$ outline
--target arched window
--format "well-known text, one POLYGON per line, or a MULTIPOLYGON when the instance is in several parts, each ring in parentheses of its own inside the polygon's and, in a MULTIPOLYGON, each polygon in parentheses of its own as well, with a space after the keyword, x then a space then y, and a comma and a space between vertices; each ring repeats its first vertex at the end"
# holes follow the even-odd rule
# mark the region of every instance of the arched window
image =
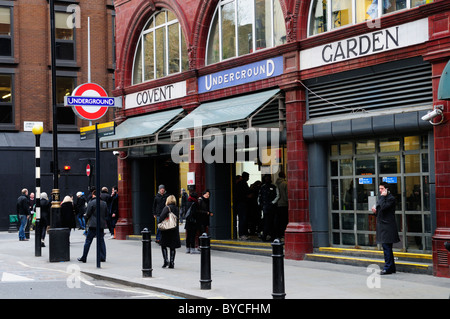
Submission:
POLYGON ((187 50, 180 24, 172 12, 163 9, 152 16, 145 25, 139 39, 136 49, 133 67, 133 84, 143 83, 142 82, 159 78, 172 74, 181 72, 188 69, 188 65, 187 50))
POLYGON ((213 64, 231 58, 254 52, 261 49, 273 47, 282 44, 286 43, 286 30, 283 13, 280 5, 279 0, 220 0, 213 17, 208 36, 206 59, 207 64, 213 64))
POLYGON ((434 0, 314 0, 311 4, 309 19, 309 36, 318 34, 345 26, 376 19, 383 15, 395 12, 401 10, 413 8, 425 4, 432 3, 434 0))

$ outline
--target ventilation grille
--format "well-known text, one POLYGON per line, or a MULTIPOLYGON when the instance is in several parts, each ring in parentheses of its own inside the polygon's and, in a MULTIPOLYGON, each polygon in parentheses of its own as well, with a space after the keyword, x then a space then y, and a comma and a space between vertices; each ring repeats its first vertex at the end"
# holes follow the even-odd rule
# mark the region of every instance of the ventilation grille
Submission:
POLYGON ((309 117, 314 118, 332 115, 346 114, 354 112, 369 111, 376 111, 388 109, 414 106, 429 105, 433 103, 432 88, 432 74, 431 65, 427 64, 422 64, 404 68, 380 72, 374 74, 357 77, 315 85, 308 85, 308 95, 309 117))
POLYGON ((448 266, 448 252, 443 250, 437 250, 438 264, 441 265, 448 266))

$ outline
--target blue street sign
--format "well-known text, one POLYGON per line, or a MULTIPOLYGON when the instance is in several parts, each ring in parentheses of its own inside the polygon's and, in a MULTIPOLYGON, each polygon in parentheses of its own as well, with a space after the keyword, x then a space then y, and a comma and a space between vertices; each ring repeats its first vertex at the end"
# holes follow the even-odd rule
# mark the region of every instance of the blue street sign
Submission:
POLYGON ((121 99, 113 97, 96 97, 76 96, 64 96, 64 106, 83 106, 104 107, 104 106, 111 107, 122 107, 121 99))
POLYGON ((359 178, 359 183, 360 185, 367 184, 371 184, 373 183, 372 178, 359 178))

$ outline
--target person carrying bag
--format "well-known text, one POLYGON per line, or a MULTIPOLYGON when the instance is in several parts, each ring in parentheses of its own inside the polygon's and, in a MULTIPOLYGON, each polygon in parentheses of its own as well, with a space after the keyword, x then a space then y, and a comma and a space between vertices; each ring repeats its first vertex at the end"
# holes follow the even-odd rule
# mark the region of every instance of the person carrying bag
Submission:
POLYGON ((174 264, 176 249, 181 247, 181 244, 178 226, 179 216, 179 211, 176 204, 176 200, 175 196, 171 195, 166 199, 166 205, 162 211, 160 217, 160 219, 164 221, 157 225, 161 232, 161 238, 160 242, 164 263, 162 267, 174 268, 174 264), (170 250, 170 261, 169 261, 167 249, 168 247, 170 250), (173 228, 173 224, 175 225, 173 228))

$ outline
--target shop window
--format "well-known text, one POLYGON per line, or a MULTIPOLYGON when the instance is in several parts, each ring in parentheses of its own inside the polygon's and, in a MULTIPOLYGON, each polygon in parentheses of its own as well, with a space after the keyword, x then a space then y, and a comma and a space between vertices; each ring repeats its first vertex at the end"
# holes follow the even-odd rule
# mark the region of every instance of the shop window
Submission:
POLYGON ((12 10, 7 7, 0 7, 0 57, 12 57, 12 35, 11 14, 12 10))
POLYGON ((56 59, 59 60, 75 60, 75 47, 74 26, 69 24, 68 22, 72 17, 72 13, 59 12, 55 12, 55 37, 56 59))
POLYGON ((336 29, 341 27, 376 19, 383 15, 393 13, 398 11, 412 8, 433 2, 433 0, 316 0, 311 2, 309 18, 309 35, 311 36, 336 29))
POLYGON ((172 12, 165 10, 161 10, 150 17, 145 26, 140 36, 136 49, 133 68, 133 84, 143 83, 142 82, 160 78, 187 70, 188 66, 187 48, 181 27, 176 17, 172 12))
POLYGON ((280 4, 278 0, 221 0, 218 5, 210 26, 207 47, 207 53, 206 60, 207 64, 213 64, 231 58, 251 53, 262 49, 269 48, 286 43, 286 28, 283 13, 280 4))
POLYGON ((13 81, 13 75, 9 74, 0 74, 0 124, 11 124, 13 121, 13 90, 12 85, 13 81))

